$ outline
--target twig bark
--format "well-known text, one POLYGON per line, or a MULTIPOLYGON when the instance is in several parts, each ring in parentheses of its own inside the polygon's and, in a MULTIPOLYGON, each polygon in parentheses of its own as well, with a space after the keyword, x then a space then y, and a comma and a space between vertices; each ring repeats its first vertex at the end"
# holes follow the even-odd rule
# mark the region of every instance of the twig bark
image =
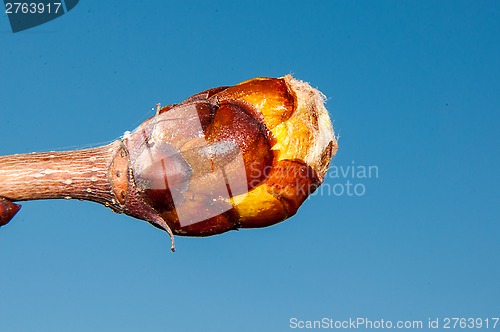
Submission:
POLYGON ((61 152, 48 152, 0 156, 0 196, 11 201, 20 201, 42 199, 70 198, 94 201, 106 205, 117 205, 109 172, 114 158, 120 149, 122 143, 118 141, 105 146, 81 150, 61 152))

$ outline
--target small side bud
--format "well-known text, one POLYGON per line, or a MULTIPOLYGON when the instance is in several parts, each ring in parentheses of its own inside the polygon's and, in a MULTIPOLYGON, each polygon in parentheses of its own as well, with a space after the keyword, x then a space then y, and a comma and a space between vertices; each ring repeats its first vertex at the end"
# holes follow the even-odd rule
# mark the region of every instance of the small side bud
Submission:
POLYGON ((0 227, 6 225, 14 216, 20 209, 21 205, 16 204, 4 198, 0 198, 0 227))

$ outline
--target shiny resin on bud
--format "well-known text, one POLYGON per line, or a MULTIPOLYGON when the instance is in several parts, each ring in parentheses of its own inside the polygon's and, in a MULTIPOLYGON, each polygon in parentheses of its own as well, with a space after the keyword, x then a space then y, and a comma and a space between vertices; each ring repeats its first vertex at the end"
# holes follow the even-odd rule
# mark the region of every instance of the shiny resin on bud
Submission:
POLYGON ((123 140, 128 151, 134 184, 144 204, 148 205, 165 221, 176 235, 206 236, 225 232, 232 229, 268 226, 292 216, 307 197, 321 184, 331 158, 338 149, 322 94, 308 85, 289 76, 281 78, 256 78, 231 87, 221 87, 201 92, 176 105, 170 105, 159 110, 157 115, 145 121, 130 135, 123 140))

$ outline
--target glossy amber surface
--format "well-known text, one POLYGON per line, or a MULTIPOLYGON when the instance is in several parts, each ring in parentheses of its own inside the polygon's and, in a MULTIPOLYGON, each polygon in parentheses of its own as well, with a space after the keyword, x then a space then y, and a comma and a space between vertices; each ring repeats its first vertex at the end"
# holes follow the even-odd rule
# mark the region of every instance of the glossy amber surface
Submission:
POLYGON ((144 202, 150 206, 164 219, 175 234, 197 236, 211 235, 242 227, 247 228, 268 226, 292 216, 307 197, 321 184, 329 162, 336 149, 336 143, 331 125, 320 93, 305 83, 287 76, 283 78, 256 78, 231 87, 220 87, 199 93, 179 104, 164 107, 156 115, 145 122, 124 140, 128 150, 134 183, 144 202))

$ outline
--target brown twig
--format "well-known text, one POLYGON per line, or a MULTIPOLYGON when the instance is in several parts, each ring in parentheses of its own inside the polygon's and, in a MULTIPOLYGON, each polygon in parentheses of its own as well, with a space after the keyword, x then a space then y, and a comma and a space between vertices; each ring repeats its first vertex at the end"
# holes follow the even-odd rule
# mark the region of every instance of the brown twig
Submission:
POLYGON ((90 149, 61 152, 48 152, 0 156, 0 196, 12 201, 21 201, 43 199, 71 198, 94 201, 103 204, 111 204, 116 200, 113 196, 109 174, 109 167, 120 146, 121 142, 115 142, 109 145, 90 149))
POLYGON ((0 226, 7 224, 20 209, 20 205, 12 203, 19 201, 46 199, 76 199, 93 201, 104 205, 119 213, 124 213, 148 221, 157 227, 167 231, 172 241, 171 250, 175 250, 173 235, 171 230, 165 222, 154 210, 144 203, 137 191, 129 165, 128 153, 124 146, 122 141, 116 141, 108 145, 89 149, 60 152, 46 152, 0 156, 0 226))

